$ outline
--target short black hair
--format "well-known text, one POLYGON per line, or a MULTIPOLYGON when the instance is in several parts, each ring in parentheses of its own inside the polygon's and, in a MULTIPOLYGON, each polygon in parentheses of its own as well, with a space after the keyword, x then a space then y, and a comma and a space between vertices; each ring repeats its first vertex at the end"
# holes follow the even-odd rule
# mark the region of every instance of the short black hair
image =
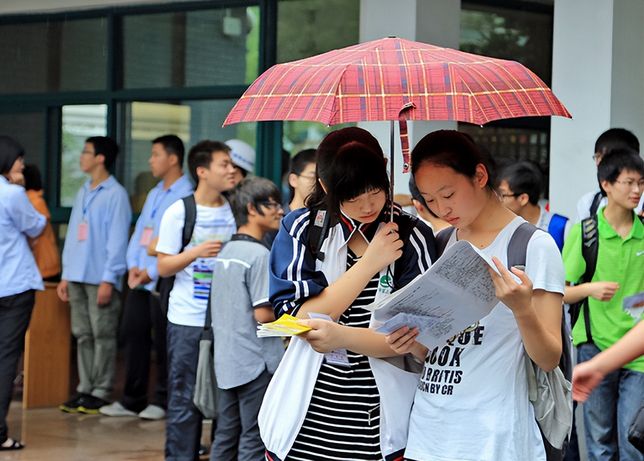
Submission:
POLYGON ((281 204, 281 195, 278 187, 271 181, 265 178, 253 176, 245 178, 233 189, 228 197, 237 226, 239 227, 248 223, 248 204, 251 204, 259 213, 263 215, 260 205, 263 202, 267 202, 272 198, 276 203, 281 204))
POLYGON ((640 146, 638 138, 629 130, 622 128, 611 128, 600 135, 595 142, 595 148, 594 152, 603 155, 612 150, 620 148, 627 148, 639 152, 640 146))
POLYGON ((197 173, 197 168, 202 167, 209 168, 213 158, 213 153, 218 152, 230 153, 230 149, 224 142, 209 140, 202 140, 193 146, 190 150, 188 156, 188 165, 190 173, 196 185, 198 185, 199 179, 197 173))
MULTIPOLYGON (((604 155, 598 166, 597 176, 600 183, 606 181, 611 184, 615 183, 620 175, 623 171, 633 171, 638 173, 644 177, 644 161, 636 150, 625 148, 612 150, 604 155)), ((602 195, 606 197, 606 192, 601 188, 602 195)))
POLYGON ((543 189, 543 176, 537 165, 528 161, 521 161, 504 167, 498 179, 499 183, 504 180, 506 181, 513 194, 517 196, 526 193, 529 198, 529 202, 534 205, 537 205, 541 196, 543 189))
POLYGON ((185 151, 184 143, 182 141, 178 136, 172 134, 168 134, 156 138, 152 140, 152 144, 161 144, 166 152, 170 155, 175 155, 178 159, 179 168, 183 166, 185 151))
POLYGON ((26 164, 23 171, 23 174, 25 182, 25 189, 38 191, 43 189, 42 180, 41 174, 39 168, 34 164, 26 164))
MULTIPOLYGON (((305 149, 300 151, 294 156, 290 159, 289 164, 289 174, 301 175, 305 168, 310 164, 315 164, 316 160, 316 149, 305 149)), ((290 197, 289 201, 293 200, 295 192, 295 189, 289 184, 290 197)))
POLYGON ((107 170, 111 169, 115 162, 119 152, 119 148, 116 142, 112 138, 104 136, 94 136, 86 139, 85 142, 93 145, 96 157, 98 155, 103 155, 105 159, 104 166, 107 170))
POLYGON ((409 184, 409 188, 412 199, 418 201, 430 215, 436 218, 439 217, 431 210, 427 204, 425 199, 420 192, 415 182, 414 176, 410 174, 409 184))

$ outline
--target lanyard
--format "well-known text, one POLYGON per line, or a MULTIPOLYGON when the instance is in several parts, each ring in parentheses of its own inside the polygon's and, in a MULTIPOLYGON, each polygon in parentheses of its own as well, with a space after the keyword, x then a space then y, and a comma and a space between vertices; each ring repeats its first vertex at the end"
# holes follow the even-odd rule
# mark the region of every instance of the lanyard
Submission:
POLYGON ((165 199, 169 194, 171 191, 171 187, 170 187, 162 193, 160 193, 156 196, 154 201, 150 219, 153 221, 160 205, 165 199))
POLYGON ((91 204, 98 194, 103 188, 103 187, 104 186, 100 185, 93 191, 89 191, 90 196, 86 203, 87 194, 88 194, 86 191, 83 197, 83 217, 84 219, 86 215, 89 208, 91 204))

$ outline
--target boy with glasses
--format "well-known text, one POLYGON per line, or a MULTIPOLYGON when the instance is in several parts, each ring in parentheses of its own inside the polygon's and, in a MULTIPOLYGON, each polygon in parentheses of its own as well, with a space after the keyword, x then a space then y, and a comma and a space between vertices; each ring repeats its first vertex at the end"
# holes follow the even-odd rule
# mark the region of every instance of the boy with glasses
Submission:
POLYGON ((113 386, 117 346, 117 336, 120 307, 120 294, 123 275, 126 271, 126 255, 131 217, 131 209, 127 191, 110 173, 110 168, 114 165, 118 152, 118 147, 115 141, 108 137, 99 136, 87 138, 80 159, 80 169, 90 177, 75 197, 68 226, 62 257, 62 272, 61 281, 57 287, 58 296, 63 301, 69 301, 71 310, 71 330, 77 341, 79 383, 76 395, 59 407, 64 412, 75 413, 98 414, 100 407, 107 405, 113 386))
POLYGON ((508 166, 501 172, 497 189, 503 203, 510 210, 530 223, 547 232, 552 236, 561 251, 565 237, 569 231, 570 223, 568 218, 541 208, 539 204, 543 188, 543 177, 537 165, 528 161, 522 161, 508 166))
MULTIPOLYGON (((644 162, 637 152, 629 149, 618 149, 605 154, 598 165, 598 177, 603 195, 607 197, 607 205, 601 208, 593 219, 595 226, 594 238, 599 240, 594 249, 595 268, 589 282, 584 283, 587 264, 592 268, 592 263, 583 247, 592 241, 587 239, 588 229, 594 223, 586 220, 573 226, 563 251, 567 283, 577 284, 566 288, 563 302, 572 303, 587 300, 572 331, 574 343, 578 351, 578 362, 585 362, 617 342, 637 323, 623 308, 624 298, 644 291, 644 225, 635 211, 644 190, 644 162)), ((642 461, 644 457, 627 439, 627 432, 636 412, 644 403, 644 357, 640 357, 607 376, 583 406, 586 440, 590 461, 613 459, 642 461)))
POLYGON ((284 213, 281 206, 279 190, 275 184, 265 178, 251 177, 243 180, 229 197, 239 230, 217 256, 213 274, 211 306, 215 345, 215 372, 219 390, 217 427, 211 453, 211 461, 230 461, 246 459, 263 459, 264 447, 260 437, 257 418, 266 388, 281 359, 284 349, 280 338, 257 338, 257 323, 271 322, 275 319, 272 307, 268 299, 269 268, 269 250, 263 242, 266 233, 278 230, 284 213))
MULTIPOLYGON (((594 153, 592 157, 596 165, 598 166, 604 154, 614 149, 623 148, 627 148, 639 152, 640 146, 639 141, 635 135, 628 130, 621 128, 611 128, 600 135, 597 139, 595 143, 594 153)), ((594 216, 600 208, 606 206, 606 197, 597 189, 583 195, 577 202, 577 220, 580 221, 590 216, 594 216)), ((642 211, 643 202, 639 201, 638 212, 642 211)))

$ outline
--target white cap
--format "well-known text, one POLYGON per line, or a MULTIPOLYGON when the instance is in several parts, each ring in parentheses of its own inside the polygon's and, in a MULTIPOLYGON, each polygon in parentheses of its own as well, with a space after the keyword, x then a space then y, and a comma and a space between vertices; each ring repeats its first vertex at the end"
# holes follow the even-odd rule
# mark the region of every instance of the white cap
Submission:
POLYGON ((233 164, 249 172, 254 172, 255 160, 256 154, 254 148, 245 142, 237 139, 232 139, 224 142, 232 149, 230 153, 233 164))

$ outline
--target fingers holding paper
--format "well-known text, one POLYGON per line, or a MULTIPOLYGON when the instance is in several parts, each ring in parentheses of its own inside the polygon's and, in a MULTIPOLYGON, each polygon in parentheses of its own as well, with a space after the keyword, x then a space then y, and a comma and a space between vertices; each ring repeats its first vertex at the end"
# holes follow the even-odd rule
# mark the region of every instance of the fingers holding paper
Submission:
POLYGON ((299 337, 307 341, 315 351, 322 353, 330 352, 342 346, 342 332, 343 326, 329 320, 319 319, 298 320, 298 324, 312 328, 311 330, 300 334, 299 337))
POLYGON ((415 327, 411 329, 409 326, 405 326, 397 330, 386 336, 386 341, 393 351, 400 355, 411 353, 419 359, 423 360, 427 354, 427 348, 415 340, 419 334, 419 329, 415 327))
POLYGON ((529 308, 531 304, 533 291, 533 286, 531 281, 525 272, 513 266, 509 271, 498 258, 492 256, 492 260, 498 272, 491 268, 488 269, 495 287, 496 297, 507 306, 516 314, 521 312, 529 308), (519 284, 515 279, 519 278, 519 284))

